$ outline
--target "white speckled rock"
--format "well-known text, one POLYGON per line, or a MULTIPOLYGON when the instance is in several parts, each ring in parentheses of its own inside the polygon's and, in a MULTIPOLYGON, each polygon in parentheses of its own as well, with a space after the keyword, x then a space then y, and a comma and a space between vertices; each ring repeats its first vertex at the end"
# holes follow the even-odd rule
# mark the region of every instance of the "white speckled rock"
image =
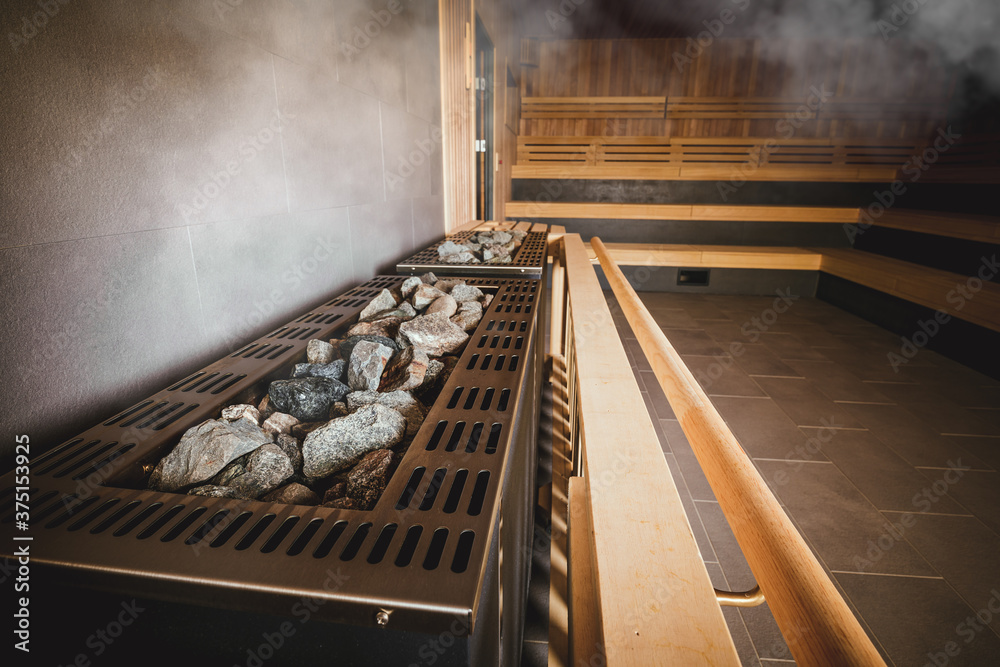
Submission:
POLYGON ((360 312, 359 320, 365 320, 382 311, 390 310, 395 308, 397 304, 395 299, 389 290, 384 289, 360 312))
POLYGON ((300 420, 286 413, 275 412, 262 424, 262 429, 267 433, 273 436, 280 434, 290 434, 292 427, 300 423, 300 420))
POLYGON ((177 446, 156 466, 150 480, 150 488, 161 491, 174 491, 209 480, 234 460, 271 442, 271 437, 258 427, 242 418, 233 422, 209 420, 186 431, 177 446))
POLYGON ((396 410, 406 419, 406 437, 411 438, 417 433, 426 415, 426 408, 407 391, 379 392, 375 391, 353 392, 347 396, 346 401, 349 410, 354 411, 366 405, 377 404, 396 410))
POLYGON ((446 294, 438 298, 427 307, 424 315, 430 315, 436 313, 444 313, 448 318, 456 313, 458 309, 458 302, 451 296, 446 294))
POLYGON ((376 403, 362 407, 348 416, 330 421, 327 425, 308 434, 302 448, 304 459, 303 473, 308 477, 317 478, 325 477, 350 467, 359 461, 368 451, 391 447, 401 441, 406 431, 406 419, 395 410, 376 403))
POLYGON ((354 391, 376 390, 379 385, 383 371, 393 354, 393 348, 375 342, 363 341, 354 346, 348 366, 348 386, 354 391))
POLYGON ((409 298, 419 285, 423 283, 420 277, 412 276, 405 279, 401 287, 401 293, 404 298, 409 298))
POLYGON ((418 311, 422 311, 438 298, 445 295, 444 292, 430 285, 423 284, 417 287, 413 295, 412 300, 414 308, 418 311))
POLYGON ((454 287, 449 294, 454 298, 456 302, 477 301, 481 299, 485 294, 477 287, 465 284, 454 287))
POLYGON ((310 364, 328 364, 334 361, 335 357, 335 348, 327 341, 316 339, 308 340, 307 347, 307 362, 310 364))
POLYGON ((421 349, 429 356, 437 357, 455 352, 465 344, 469 336, 462 328, 453 323, 442 312, 418 317, 402 324, 399 332, 400 338, 405 338, 408 344, 421 349))
POLYGON ((251 422, 255 425, 260 425, 261 414, 256 407, 246 404, 239 404, 226 407, 222 410, 221 417, 222 421, 235 421, 241 419, 245 419, 251 422))

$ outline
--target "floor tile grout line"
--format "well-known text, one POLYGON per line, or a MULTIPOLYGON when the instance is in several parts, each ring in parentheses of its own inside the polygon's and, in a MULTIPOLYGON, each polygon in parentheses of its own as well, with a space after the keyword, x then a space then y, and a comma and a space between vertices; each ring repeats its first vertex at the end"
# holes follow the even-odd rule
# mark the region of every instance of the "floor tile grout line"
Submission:
POLYGON ((940 580, 945 581, 945 577, 941 575, 937 576, 919 575, 912 575, 895 573, 865 572, 845 570, 829 570, 833 574, 847 574, 863 576, 881 576, 899 578, 921 579, 932 580, 940 580))
POLYGON ((974 514, 939 513, 935 512, 921 512, 913 510, 902 510, 880 509, 879 511, 883 513, 906 514, 910 514, 915 516, 929 516, 927 517, 939 516, 969 518, 975 518, 974 514))

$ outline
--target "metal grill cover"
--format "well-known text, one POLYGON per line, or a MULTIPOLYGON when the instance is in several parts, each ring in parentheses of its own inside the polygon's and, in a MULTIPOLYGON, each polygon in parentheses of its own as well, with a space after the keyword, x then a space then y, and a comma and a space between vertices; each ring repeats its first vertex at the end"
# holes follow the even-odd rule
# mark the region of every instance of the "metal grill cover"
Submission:
POLYGON ((459 232, 397 264, 397 272, 401 274, 416 275, 431 271, 438 275, 502 276, 541 277, 546 260, 548 231, 528 231, 527 235, 513 257, 511 264, 449 264, 441 261, 437 250, 440 245, 448 241, 462 244, 479 231, 471 231, 459 232))
MULTIPOLYGON (((536 326, 544 286, 538 279, 470 278, 466 281, 496 295, 376 507, 368 512, 199 497, 140 489, 151 466, 173 446, 186 429, 219 414, 220 409, 260 392, 261 383, 288 376, 291 365, 303 359, 309 338, 329 338, 346 327, 381 289, 401 284, 403 277, 380 276, 330 301, 42 455, 32 463, 31 508, 32 562, 45 566, 49 580, 152 598, 265 612, 288 607, 303 596, 323 599, 317 618, 374 627, 378 612, 387 611, 393 628, 434 633, 446 630, 459 617, 473 631, 488 566, 490 542, 499 534, 503 485, 524 471, 511 469, 533 463, 532 419, 537 365, 536 326)), ((4 476, 0 499, 12 507, 13 475, 4 476)), ((9 555, 14 513, 0 518, 9 555)))

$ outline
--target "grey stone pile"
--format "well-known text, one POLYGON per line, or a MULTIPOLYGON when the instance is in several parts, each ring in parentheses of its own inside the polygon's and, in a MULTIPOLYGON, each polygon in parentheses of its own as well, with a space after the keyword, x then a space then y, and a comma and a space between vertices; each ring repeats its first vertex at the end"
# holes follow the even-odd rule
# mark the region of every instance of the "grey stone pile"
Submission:
MULTIPOLYGON (((400 289, 383 289, 362 311, 357 322, 340 339, 308 341, 305 363, 296 364, 289 379, 270 382, 267 395, 257 405, 243 404, 226 406, 220 416, 187 430, 177 445, 156 466, 149 480, 150 489, 209 497, 322 506, 341 509, 366 510, 374 507, 448 377, 489 304, 491 296, 459 279, 438 280, 433 274, 405 279, 400 289)), ((489 232, 493 244, 513 242, 512 234, 489 232)))
POLYGON ((483 231, 473 234, 467 241, 460 243, 450 240, 443 243, 438 247, 439 258, 442 262, 452 264, 510 264, 514 255, 527 235, 525 231, 517 230, 504 231, 497 230, 495 231, 483 231))

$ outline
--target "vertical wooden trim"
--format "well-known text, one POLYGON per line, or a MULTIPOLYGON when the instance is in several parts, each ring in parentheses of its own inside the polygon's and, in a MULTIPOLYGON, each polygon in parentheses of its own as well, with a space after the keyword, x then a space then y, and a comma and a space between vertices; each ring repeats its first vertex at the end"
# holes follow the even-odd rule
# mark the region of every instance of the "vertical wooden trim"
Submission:
POLYGON ((600 607, 595 580, 598 566, 594 559, 589 495, 586 483, 583 477, 569 477, 568 482, 568 545, 569 589, 568 593, 570 638, 570 665, 583 665, 606 664, 601 633, 600 607))
POLYGON ((472 0, 439 0, 439 12, 443 148, 445 228, 449 231, 472 220, 475 216, 474 91, 468 84, 468 62, 473 16, 472 0), (467 39, 467 25, 470 35, 467 39))

